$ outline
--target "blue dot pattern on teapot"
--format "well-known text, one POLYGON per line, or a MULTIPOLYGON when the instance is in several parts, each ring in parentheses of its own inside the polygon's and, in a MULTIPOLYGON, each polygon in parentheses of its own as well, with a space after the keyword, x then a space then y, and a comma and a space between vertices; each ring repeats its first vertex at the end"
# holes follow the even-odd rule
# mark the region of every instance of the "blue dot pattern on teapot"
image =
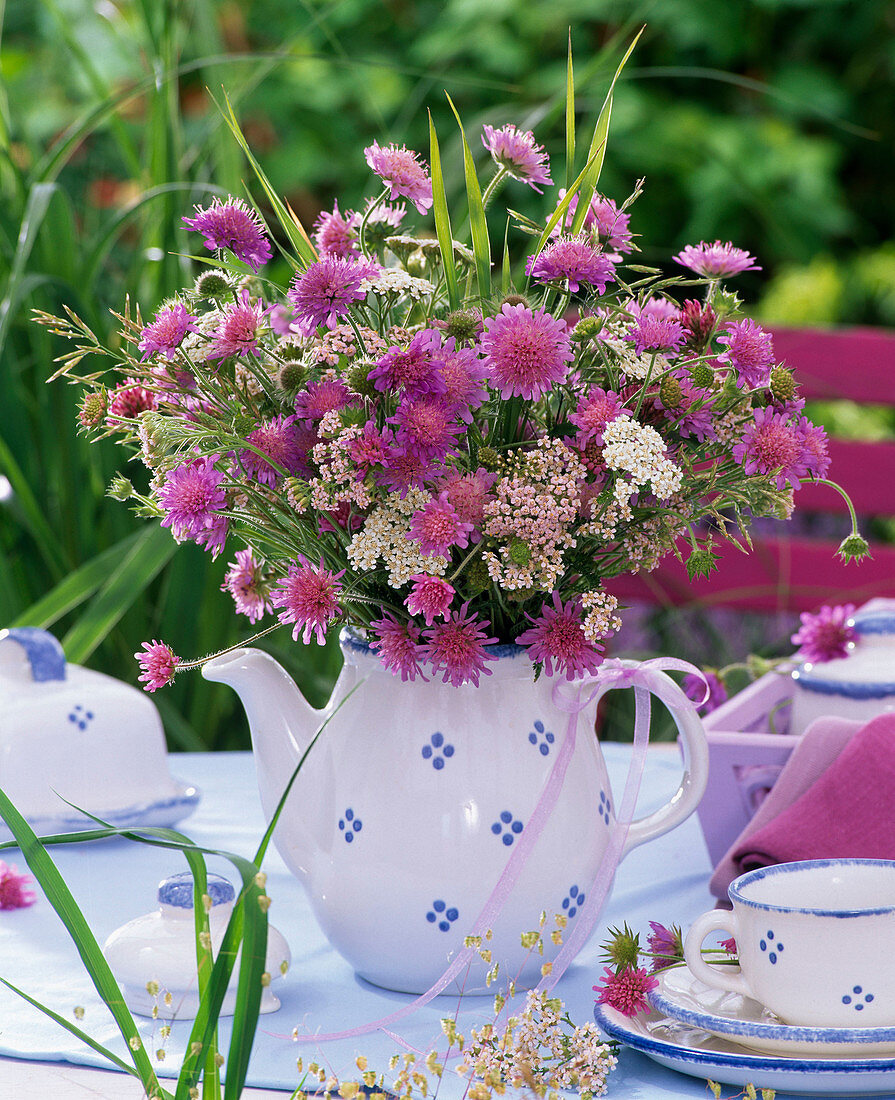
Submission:
POLYGON ((547 730, 542 720, 538 719, 533 722, 533 728, 528 734, 528 740, 530 744, 537 747, 541 755, 548 756, 551 748, 555 741, 555 734, 551 731, 547 730))
POLYGON ((775 941, 775 937, 772 930, 768 930, 765 938, 761 938, 759 942, 759 947, 762 952, 767 954, 768 959, 772 965, 776 965, 779 955, 784 949, 784 945, 778 940, 775 941))
POLYGON ((454 922, 458 919, 459 911, 456 907, 451 906, 449 907, 443 899, 437 899, 433 901, 430 909, 426 912, 426 921, 435 925, 441 932, 448 932, 454 922))
POLYGON ((562 911, 570 919, 575 917, 578 911, 585 901, 585 894, 579 889, 578 885, 573 884, 564 898, 561 904, 562 911))
POLYGON ((866 1005, 874 1001, 874 993, 865 993, 863 987, 859 985, 855 985, 848 994, 842 996, 841 1000, 844 1005, 850 1005, 857 1011, 863 1011, 866 1005))
POLYGON ((598 813, 607 826, 610 821, 610 817, 612 809, 611 804, 611 800, 604 790, 601 789, 599 798, 598 813))
POLYGON ((491 830, 494 835, 500 837, 504 845, 508 846, 512 845, 517 836, 522 833, 524 827, 522 821, 518 819, 508 810, 503 810, 499 816, 499 820, 495 822, 491 825, 491 830))
POLYGON ((422 747, 421 755, 424 760, 431 762, 433 768, 438 771, 442 770, 445 766, 445 762, 454 755, 455 749, 453 745, 447 742, 440 731, 436 731, 431 736, 426 744, 422 747))
POLYGON ((348 807, 338 821, 338 828, 342 833, 346 842, 351 843, 354 841, 356 834, 360 833, 363 826, 361 819, 357 817, 353 809, 348 807))
POLYGON ((72 709, 68 716, 68 721, 77 726, 77 728, 84 732, 88 727, 89 723, 93 721, 94 717, 93 712, 78 703, 72 709))

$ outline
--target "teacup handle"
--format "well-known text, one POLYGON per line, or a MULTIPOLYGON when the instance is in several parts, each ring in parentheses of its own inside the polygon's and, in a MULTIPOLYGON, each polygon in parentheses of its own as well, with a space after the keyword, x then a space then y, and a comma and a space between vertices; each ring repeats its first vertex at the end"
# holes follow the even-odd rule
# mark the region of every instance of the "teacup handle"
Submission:
POLYGON ((752 995, 743 975, 738 972, 731 972, 728 967, 721 969, 710 966, 702 956, 702 945, 705 938, 710 932, 727 931, 735 938, 737 934, 736 916, 733 912, 725 910, 714 910, 703 914, 694 922, 686 937, 684 945, 684 959, 693 976, 709 986, 748 996, 752 995))
POLYGON ((649 675, 661 681, 661 692, 651 691, 665 703, 680 733, 684 751, 684 772, 679 787, 666 804, 647 816, 631 822, 622 852, 621 859, 634 848, 669 831, 685 820, 697 807, 705 791, 708 780, 709 754, 705 731, 696 709, 673 680, 662 671, 651 669, 649 675), (680 698, 682 705, 678 707, 669 702, 669 698, 680 698))

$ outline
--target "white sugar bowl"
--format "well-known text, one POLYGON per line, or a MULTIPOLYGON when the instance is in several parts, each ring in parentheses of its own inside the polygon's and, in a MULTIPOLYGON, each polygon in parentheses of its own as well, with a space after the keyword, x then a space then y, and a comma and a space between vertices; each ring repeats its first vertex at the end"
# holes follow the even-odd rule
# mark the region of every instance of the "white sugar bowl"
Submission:
POLYGON ((817 718, 831 716, 865 722, 883 713, 895 711, 895 601, 873 600, 855 613, 852 621, 857 637, 848 656, 823 663, 804 663, 792 672, 794 687, 790 733, 800 735, 817 718))
MULTIPOLYGON (((158 909, 128 922, 109 936, 102 950, 122 990, 126 1004, 135 1014, 169 1019, 194 1019, 200 1004, 193 905, 194 887, 191 872, 183 872, 164 879, 158 886, 158 909)), ((211 900, 209 927, 213 954, 217 954, 233 909, 235 894, 232 884, 221 875, 207 874, 207 895, 211 900)), ((283 978, 291 962, 290 949, 281 933, 269 925, 265 968, 272 981, 283 978)), ((220 1013, 226 1016, 234 1013, 239 963, 238 955, 220 1013)), ((281 1006, 278 999, 266 985, 262 991, 260 1012, 273 1013, 281 1006)))

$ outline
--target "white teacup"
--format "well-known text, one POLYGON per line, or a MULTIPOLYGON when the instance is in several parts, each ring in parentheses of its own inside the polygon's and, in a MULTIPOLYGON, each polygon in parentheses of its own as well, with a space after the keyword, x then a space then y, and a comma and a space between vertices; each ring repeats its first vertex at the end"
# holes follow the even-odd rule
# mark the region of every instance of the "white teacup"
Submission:
POLYGON ((780 864, 745 873, 731 884, 728 891, 734 910, 713 910, 696 919, 686 938, 684 956, 691 973, 707 985, 753 998, 789 1024, 823 1027, 895 1026, 895 861, 856 858, 816 860, 780 864), (710 932, 723 931, 735 938, 740 968, 708 965, 702 955, 703 940, 710 932))

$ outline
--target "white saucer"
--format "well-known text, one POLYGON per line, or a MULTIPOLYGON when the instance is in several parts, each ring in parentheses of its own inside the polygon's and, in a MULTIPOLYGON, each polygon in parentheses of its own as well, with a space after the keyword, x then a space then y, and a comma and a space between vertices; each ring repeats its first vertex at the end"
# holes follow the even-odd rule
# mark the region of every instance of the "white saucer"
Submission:
POLYGON ((742 995, 712 988, 695 978, 686 966, 670 968, 657 974, 660 984, 648 997, 653 1008, 662 1015, 754 1050, 790 1056, 808 1055, 865 1058, 895 1055, 895 1027, 832 1028, 789 1025, 781 1021, 758 1002, 742 995))
POLYGON ((757 1089, 768 1088, 811 1096, 885 1096, 891 1098, 895 1093, 895 1058, 800 1057, 750 1053, 735 1043, 670 1019, 653 1010, 649 1014, 629 1018, 604 1005, 596 1004, 595 1019, 608 1036, 642 1053, 662 1066, 698 1078, 705 1078, 742 1088, 751 1082, 757 1089))

